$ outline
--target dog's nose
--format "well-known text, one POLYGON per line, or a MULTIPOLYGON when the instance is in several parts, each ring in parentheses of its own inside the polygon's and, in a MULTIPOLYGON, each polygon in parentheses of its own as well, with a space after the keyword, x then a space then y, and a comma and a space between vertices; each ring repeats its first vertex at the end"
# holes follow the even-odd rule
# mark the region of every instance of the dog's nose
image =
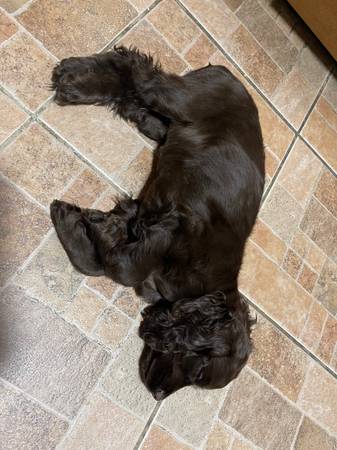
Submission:
POLYGON ((164 390, 160 389, 158 390, 153 393, 153 397, 158 401, 163 400, 165 398, 165 394, 166 395, 164 390))

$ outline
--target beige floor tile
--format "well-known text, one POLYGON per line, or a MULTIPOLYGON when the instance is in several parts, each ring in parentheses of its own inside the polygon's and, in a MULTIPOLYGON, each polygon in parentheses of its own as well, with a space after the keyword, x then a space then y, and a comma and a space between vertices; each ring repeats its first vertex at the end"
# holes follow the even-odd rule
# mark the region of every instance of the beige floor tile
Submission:
POLYGON ((322 165, 316 156, 303 141, 298 140, 289 155, 278 177, 278 183, 292 195, 303 208, 306 204, 313 190, 316 181, 320 173, 322 165))
POLYGON ((298 50, 286 36, 276 23, 272 20, 269 15, 257 1, 253 0, 246 0, 237 12, 236 15, 252 34, 262 47, 284 72, 288 73, 294 65, 298 57, 298 50))
POLYGON ((335 73, 330 77, 330 78, 323 92, 323 96, 329 101, 336 111, 337 109, 337 77, 335 73))
POLYGON ((319 302, 314 302, 311 309, 306 323, 301 336, 302 341, 309 350, 316 351, 320 341, 324 324, 327 317, 326 309, 321 306, 319 302))
POLYGON ((104 276, 100 277, 87 277, 86 282, 85 282, 87 286, 95 290, 107 299, 110 300, 111 298, 119 287, 119 285, 112 280, 104 276))
POLYGON ((76 293, 84 277, 84 276, 75 270, 71 264, 55 233, 53 233, 34 256, 27 266, 22 270, 18 274, 15 278, 15 283, 25 289, 32 296, 53 307, 59 311, 63 311, 72 298, 76 293))
POLYGON ((96 450, 109 449, 114 450, 129 449, 133 448, 145 424, 139 419, 115 404, 100 393, 95 391, 90 397, 86 406, 78 418, 70 433, 60 447, 63 450, 96 450))
POLYGON ((33 124, 29 129, 24 131, 19 137, 0 154, 0 170, 10 179, 30 194, 42 204, 49 207, 50 202, 62 192, 67 184, 83 167, 79 159, 74 156, 67 148, 49 133, 40 126, 33 124))
POLYGON ((27 295, 15 288, 11 288, 1 297, 1 317, 11 324, 8 333, 6 346, 2 346, 2 352, 1 373, 3 378, 24 390, 35 398, 42 401, 64 415, 72 417, 76 414, 83 401, 95 383, 108 362, 109 355, 96 344, 91 342, 74 327, 68 324, 57 315, 39 302, 31 300, 27 295))
POLYGON ((311 243, 306 258, 307 261, 314 270, 319 274, 321 270, 326 259, 326 256, 315 244, 311 243))
POLYGON ((108 175, 113 176, 126 169, 128 165, 144 146, 144 142, 134 133, 126 123, 113 116, 113 114, 102 107, 90 106, 72 106, 62 107, 52 104, 43 114, 43 119, 47 122, 65 138, 69 141, 87 158, 101 169, 108 175))
POLYGON ((157 29, 170 43, 179 53, 183 52, 185 48, 189 46, 193 40, 197 38, 200 33, 198 28, 186 14, 177 4, 174 0, 165 0, 160 3, 158 7, 153 10, 148 17, 148 19, 157 29), (175 27, 171 27, 173 23, 175 27))
POLYGON ((28 399, 23 395, 9 388, 0 381, 0 429, 2 430, 1 437, 1 446, 7 450, 42 448, 54 448, 68 428, 68 423, 50 412, 44 409, 39 405, 28 399))
POLYGON ((276 236, 272 231, 262 220, 258 219, 255 225, 250 239, 262 249, 278 264, 282 264, 286 251, 286 245, 283 240, 276 236))
POLYGON ((302 134, 324 159, 334 170, 337 170, 337 131, 330 127, 328 123, 324 119, 315 109, 311 114, 309 118, 304 127, 302 134))
POLYGON ((211 57, 217 50, 213 43, 202 33, 197 39, 190 49, 185 53, 185 59, 191 66, 194 69, 200 68, 206 66, 209 62, 211 57))
POLYGON ((141 340, 136 334, 136 329, 133 334, 126 340, 118 356, 113 362, 107 373, 101 383, 102 387, 109 395, 116 402, 141 417, 147 419, 151 413, 156 403, 151 394, 146 389, 139 378, 138 371, 138 361, 143 345, 141 340))
MULTIPOLYGON (((27 118, 27 114, 17 107, 15 103, 11 99, 1 92, 0 93, 0 143, 2 142, 20 126, 27 118)), ((1 165, 0 168, 1 171, 1 165)))
POLYGON ((9 277, 12 276, 41 241, 47 231, 51 227, 50 221, 45 211, 31 202, 19 192, 11 185, 0 179, 0 285, 5 284, 9 277))
POLYGON ((153 156, 153 152, 149 148, 145 147, 135 158, 130 164, 128 168, 118 176, 116 178, 116 182, 126 191, 133 197, 137 196, 144 184, 151 170, 153 156))
POLYGON ((337 380, 322 368, 316 364, 313 364, 309 371, 298 402, 299 406, 308 414, 309 414, 326 428, 335 434, 337 433, 337 411, 336 407, 337 395, 337 380))
POLYGON ((335 245, 337 237, 337 218, 333 217, 313 196, 306 210, 300 225, 300 229, 310 237, 324 253, 331 257, 333 261, 337 262, 337 249, 335 245))
POLYGON ((109 185, 106 180, 99 176, 92 170, 86 168, 78 176, 67 190, 62 197, 62 200, 81 206, 79 207, 87 208, 91 207, 98 199, 109 187, 109 185))
MULTIPOLYGON (((16 33, 18 29, 17 25, 6 15, 2 12, 0 10, 0 44, 2 43, 16 33)), ((1 7, 1 3, 0 1, 0 5, 1 7)))
POLYGON ((303 384, 308 366, 308 359, 304 352, 299 348, 272 325, 260 316, 257 325, 254 329, 252 335, 253 344, 254 348, 248 363, 249 365, 273 386, 281 391, 286 397, 295 402, 303 384))
POLYGON ((312 242, 303 232, 298 229, 297 229, 295 233, 291 242, 291 248, 302 258, 308 258, 308 255, 312 246, 315 246, 312 242))
POLYGON ((263 448, 283 449, 288 450, 295 435, 301 416, 300 412, 277 393, 268 385, 264 383, 248 370, 244 370, 237 379, 231 386, 227 395, 220 413, 220 418, 244 436, 255 444, 263 448))
POLYGON ((314 295, 317 299, 323 305, 334 315, 337 313, 337 265, 333 262, 331 260, 327 259, 323 267, 314 291, 314 295))
POLYGON ((233 443, 231 449, 232 450, 252 450, 254 449, 253 445, 248 444, 247 442, 236 438, 233 443))
POLYGON ((147 20, 143 20, 130 31, 119 43, 128 46, 133 45, 137 47, 143 52, 152 54, 156 60, 160 61, 162 66, 166 71, 181 74, 187 67, 186 63, 181 58, 176 51, 171 48, 162 37, 147 20))
POLYGON ((187 450, 192 448, 180 442, 166 431, 162 428, 156 425, 152 425, 152 426, 141 448, 143 450, 159 450, 157 449, 166 450, 187 450))
POLYGON ((77 325, 79 328, 88 333, 92 330, 95 324, 97 319, 103 311, 107 303, 90 290, 85 287, 81 287, 74 297, 69 305, 68 304, 63 315, 67 320, 77 325))
POLYGON ((95 338, 108 347, 113 351, 117 350, 127 335, 132 323, 130 319, 129 319, 115 308, 111 307, 105 311, 101 318, 99 320, 96 328, 94 334, 95 338))
POLYGON ((312 87, 303 77, 301 73, 295 67, 281 82, 271 98, 274 104, 283 115, 298 129, 313 102, 318 91, 312 87))
POLYGON ((242 268, 239 278, 239 286, 242 292, 249 298, 255 302, 277 321, 282 324, 285 328, 296 336, 299 335, 305 323, 312 302, 312 298, 292 279, 274 263, 262 254, 260 250, 250 242, 247 246, 242 268))
MULTIPOLYGON (((328 315, 327 321, 325 323, 321 339, 318 347, 317 352, 318 357, 322 359, 325 363, 329 364, 333 356, 336 347, 337 341, 337 319, 328 315)), ((336 367, 333 368, 336 369, 336 367)))
POLYGON ((303 287, 307 292, 311 293, 313 290, 318 277, 317 273, 312 270, 308 265, 304 263, 298 278, 298 281, 303 287))
POLYGON ((29 0, 0 0, 0 6, 10 13, 11 13, 15 11, 27 2, 29 0))
POLYGON ((230 433, 226 430, 221 421, 216 421, 207 439, 205 446, 205 450, 228 450, 231 448, 231 444, 233 437, 230 433))
POLYGON ((303 214, 303 210, 300 205, 280 184, 276 183, 269 194, 260 212, 260 218, 283 240, 289 244, 301 220, 303 214))
POLYGON ((285 271, 293 278, 296 279, 299 273, 300 269, 302 265, 302 260, 292 249, 288 249, 282 266, 285 271))
POLYGON ((142 11, 150 6, 154 3, 154 0, 130 0, 129 3, 131 3, 139 12, 142 11))
POLYGON ((314 193, 315 197, 337 218, 337 179, 328 169, 324 168, 321 175, 317 186, 314 193))
POLYGON ((250 34, 241 24, 238 29, 231 35, 228 41, 227 49, 230 54, 250 77, 268 96, 272 95, 284 77, 284 73, 282 71, 250 34))
POLYGON ((199 20, 205 27, 215 38, 219 43, 226 47, 229 36, 240 26, 240 22, 231 10, 227 3, 221 0, 209 0, 205 2, 204 0, 182 0, 185 5, 199 20))
POLYGON ((199 446, 203 440, 211 425, 216 413, 216 411, 222 400, 225 394, 226 390, 204 390, 192 387, 187 387, 178 391, 167 398, 158 415, 157 421, 167 429, 181 436, 187 442, 195 446, 199 446), (194 405, 192 409, 190 405, 194 405))
POLYGON ((316 111, 319 112, 324 119, 330 127, 332 127, 337 133, 337 113, 330 103, 326 100, 324 96, 320 96, 320 97, 315 107, 316 111))
POLYGON ((39 105, 51 95, 49 88, 51 72, 56 61, 46 52, 30 37, 23 33, 17 33, 13 38, 3 45, 0 49, 0 64, 1 68, 0 75, 0 82, 3 84, 32 110, 36 110, 39 105))
POLYGON ((117 307, 130 317, 130 318, 135 319, 139 313, 142 307, 145 306, 145 302, 142 301, 140 297, 136 296, 133 288, 124 288, 117 294, 113 304, 117 307))
POLYGON ((332 437, 323 429, 307 417, 304 417, 303 421, 299 430, 299 432, 294 445, 294 450, 335 450, 337 447, 337 441, 332 437))
POLYGON ((47 0, 37 0, 31 4, 29 8, 18 16, 18 20, 56 56, 60 59, 71 56, 77 56, 97 52, 105 45, 115 37, 117 33, 127 25, 138 14, 127 0, 102 0, 98 2, 91 0, 78 0, 74 2, 51 2, 47 0))

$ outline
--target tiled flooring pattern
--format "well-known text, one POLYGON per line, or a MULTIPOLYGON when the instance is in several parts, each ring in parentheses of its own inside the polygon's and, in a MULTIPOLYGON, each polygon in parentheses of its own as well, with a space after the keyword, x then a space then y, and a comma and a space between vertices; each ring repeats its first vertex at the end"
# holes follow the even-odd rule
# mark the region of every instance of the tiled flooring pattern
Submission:
POLYGON ((134 449, 268 449, 337 450, 337 83, 331 58, 284 0, 79 0, 75 2, 38 0, 0 0, 0 361, 0 447, 6 449, 134 449), (117 42, 132 44, 157 55, 165 69, 180 73, 211 63, 227 65, 246 85, 258 105, 266 149, 267 187, 259 218, 248 245, 240 279, 241 289, 257 311, 258 322, 253 335, 255 348, 250 361, 237 380, 221 391, 207 391, 185 388, 158 405, 139 382, 136 365, 142 344, 136 334, 141 304, 134 294, 106 279, 87 278, 74 271, 52 230, 47 205, 54 197, 107 210, 113 206, 115 195, 121 191, 137 194, 150 168, 153 143, 103 109, 92 107, 61 108, 52 103, 49 88, 51 68, 60 57, 103 51, 117 42))

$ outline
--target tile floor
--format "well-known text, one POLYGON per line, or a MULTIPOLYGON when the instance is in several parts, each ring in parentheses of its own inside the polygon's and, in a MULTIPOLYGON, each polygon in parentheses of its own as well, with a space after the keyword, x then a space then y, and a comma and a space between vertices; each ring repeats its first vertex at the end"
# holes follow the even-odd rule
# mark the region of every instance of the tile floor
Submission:
POLYGON ((270 449, 337 450, 337 79, 333 74, 334 62, 284 0, 74 0, 0 0, 0 284, 1 288, 0 423, 0 448, 9 449, 149 449, 270 449), (260 216, 248 245, 240 279, 241 289, 258 315, 258 324, 254 331, 254 351, 249 363, 237 380, 224 390, 204 392, 187 387, 158 405, 144 389, 137 376, 137 359, 142 345, 136 334, 141 304, 132 292, 104 279, 86 278, 72 269, 53 231, 48 215, 48 203, 56 196, 88 206, 111 209, 116 192, 137 193, 149 170, 153 144, 106 111, 95 107, 61 108, 52 103, 48 86, 52 67, 59 58, 102 51, 117 42, 131 43, 156 54, 166 69, 179 73, 211 63, 225 64, 244 82, 258 105, 267 153, 267 186, 260 216))

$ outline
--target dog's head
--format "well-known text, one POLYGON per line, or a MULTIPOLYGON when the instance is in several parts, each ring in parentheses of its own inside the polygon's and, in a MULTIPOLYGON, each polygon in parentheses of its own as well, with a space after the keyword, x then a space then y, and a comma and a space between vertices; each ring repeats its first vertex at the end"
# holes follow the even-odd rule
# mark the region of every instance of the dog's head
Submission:
POLYGON ((172 303, 162 300, 154 305, 146 307, 142 313, 143 319, 138 333, 145 343, 139 364, 140 375, 143 382, 156 400, 161 400, 184 386, 193 385, 209 389, 222 388, 237 376, 245 364, 251 351, 250 331, 253 322, 250 318, 248 307, 237 291, 227 295, 219 292, 196 299, 185 299, 172 303))
POLYGON ((137 204, 132 200, 126 200, 120 201, 114 209, 108 212, 103 212, 98 210, 81 208, 63 201, 54 200, 50 206, 51 218, 59 238, 70 260, 76 269, 82 273, 93 276, 105 275, 105 260, 107 253, 117 245, 130 237, 130 233, 128 229, 128 221, 132 216, 136 214, 137 204))

